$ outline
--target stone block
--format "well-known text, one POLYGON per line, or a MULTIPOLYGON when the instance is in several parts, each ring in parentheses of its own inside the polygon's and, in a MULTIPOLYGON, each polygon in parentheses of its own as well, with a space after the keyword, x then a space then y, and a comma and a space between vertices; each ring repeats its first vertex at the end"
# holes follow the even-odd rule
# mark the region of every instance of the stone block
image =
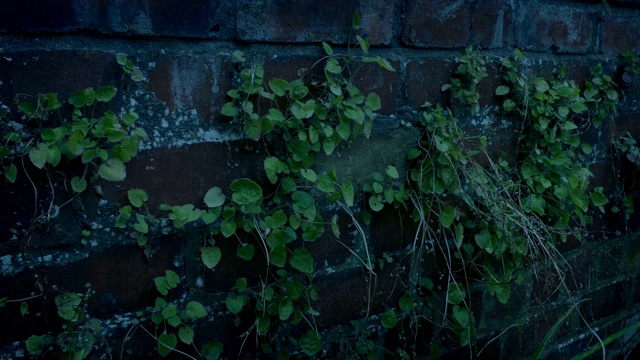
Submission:
POLYGON ((149 81, 147 89, 155 93, 156 97, 165 103, 171 111, 195 109, 199 116, 203 118, 206 124, 220 118, 224 122, 224 118, 219 112, 222 106, 226 101, 226 93, 231 87, 231 62, 223 58, 221 62, 222 68, 207 58, 199 56, 182 56, 160 55, 154 58, 155 67, 149 71, 149 81))
POLYGON ((545 52, 550 50, 557 53, 570 53, 583 54, 590 51, 593 38, 593 13, 581 9, 564 6, 547 5, 527 3, 520 6, 517 16, 516 45, 523 50, 545 52))
POLYGON ((637 40, 640 33, 640 21, 637 16, 633 17, 617 17, 612 15, 605 18, 601 26, 601 42, 599 50, 605 54, 615 56, 626 50, 631 51, 636 51, 640 50, 640 42, 637 40))
POLYGON ((106 199, 117 202, 122 206, 126 203, 126 192, 132 188, 141 188, 148 192, 149 198, 147 205, 152 212, 161 204, 179 205, 192 203, 197 207, 203 208, 204 195, 211 187, 218 186, 229 196, 231 195, 229 186, 235 179, 247 177, 261 184, 267 183, 263 169, 263 153, 261 147, 252 141, 235 141, 228 143, 218 143, 212 142, 192 144, 177 148, 160 148, 140 153, 127 164, 127 177, 122 183, 105 182, 102 187, 106 199))
POLYGON ((434 1, 424 0, 409 0, 404 2, 404 16, 402 26, 402 41, 409 46, 436 48, 463 47, 470 43, 474 45, 490 48, 502 47, 506 38, 510 14, 510 8, 507 2, 499 0, 482 0, 474 3, 457 1, 443 0, 434 1))
POLYGON ((590 323, 615 314, 625 307, 624 306, 628 303, 626 295, 625 283, 615 283, 597 290, 587 296, 592 300, 580 303, 580 308, 581 312, 590 323))
MULTIPOLYGON (((122 71, 116 61, 116 54, 100 51, 62 50, 45 51, 41 50, 32 50, 16 52, 11 52, 6 49, 0 51, 0 99, 6 104, 10 104, 14 96, 19 103, 33 101, 33 97, 41 93, 53 92, 58 94, 59 100, 66 103, 70 95, 75 92, 89 87, 114 86, 118 89, 118 93, 110 103, 110 108, 117 111, 122 105, 122 95, 123 91, 122 76, 122 71)), ((60 112, 66 117, 71 117, 63 112, 69 108, 63 107, 60 112)))
POLYGON ((352 0, 340 1, 336 0, 324 1, 320 7, 316 1, 308 0, 293 2, 285 2, 273 0, 262 0, 257 2, 249 0, 238 0, 237 33, 239 38, 244 41, 271 42, 318 42, 323 41, 342 44, 348 43, 351 30, 353 13, 357 10, 361 17, 361 27, 358 33, 373 45, 387 45, 391 42, 393 27, 394 6, 389 6, 388 1, 378 0, 352 0))

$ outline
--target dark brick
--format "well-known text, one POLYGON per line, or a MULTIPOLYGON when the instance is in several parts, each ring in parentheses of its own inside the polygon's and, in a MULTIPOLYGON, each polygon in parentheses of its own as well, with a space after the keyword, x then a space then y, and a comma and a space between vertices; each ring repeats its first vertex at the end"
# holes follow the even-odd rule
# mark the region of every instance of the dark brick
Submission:
POLYGON ((624 283, 617 283, 602 288, 586 296, 591 299, 580 304, 581 313, 583 314, 588 321, 592 322, 617 313, 623 309, 627 302, 625 298, 626 293, 624 283))
MULTIPOLYGON (((5 52, 0 55, 0 98, 7 104, 15 95, 20 94, 16 99, 20 102, 34 101, 32 96, 48 92, 54 92, 58 94, 60 100, 65 102, 72 93, 90 87, 115 86, 122 95, 122 71, 116 61, 115 54, 97 51, 58 50, 52 51, 34 51, 5 52)), ((119 109, 122 104, 121 96, 116 95, 110 103, 111 109, 119 109)), ((64 107, 62 113, 66 116, 64 107)))
POLYGON ((528 3, 521 6, 518 15, 517 46, 523 50, 540 51, 552 50, 558 53, 585 53, 590 50, 593 37, 592 28, 593 17, 592 13, 566 6, 541 5, 528 3))
POLYGON ((635 8, 640 7, 640 0, 610 0, 607 2, 611 5, 618 6, 637 7, 635 8))
POLYGON ((624 50, 635 51, 640 50, 640 42, 637 40, 640 35, 640 21, 637 16, 625 18, 609 16, 605 18, 602 24, 602 38, 600 46, 600 51, 606 54, 617 55, 624 50))
POLYGON ((367 314, 367 308, 373 314, 379 313, 388 307, 396 307, 398 299, 404 291, 404 279, 407 275, 401 273, 402 265, 394 263, 395 266, 386 266, 373 275, 363 267, 351 269, 316 277, 314 281, 318 296, 318 302, 313 305, 321 314, 316 318, 319 325, 323 327, 347 323, 351 320, 364 318, 367 314))
POLYGON ((236 179, 244 177, 251 178, 260 183, 264 183, 263 160, 262 152, 254 149, 255 143, 238 141, 229 143, 203 143, 188 145, 178 148, 161 148, 141 153, 127 164, 127 176, 123 183, 104 183, 102 187, 106 198, 121 204, 126 203, 126 190, 133 188, 141 188, 146 190, 149 195, 148 208, 154 210, 161 204, 177 205, 191 203, 198 207, 203 206, 203 197, 211 187, 217 186, 230 196, 229 186, 236 179))
POLYGON ((230 62, 225 62, 227 69, 223 71, 218 70, 214 64, 202 57, 161 55, 155 58, 156 66, 149 73, 149 79, 148 90, 153 91, 160 100, 166 103, 168 108, 174 111, 178 109, 195 109, 206 122, 210 122, 214 119, 220 117, 219 111, 225 100, 226 92, 231 88, 231 78, 225 75, 231 71, 230 62))
POLYGON ((592 253, 585 249, 582 250, 582 251, 567 259, 567 264, 565 272, 565 283, 569 291, 573 292, 577 292, 589 289, 592 283, 596 279, 598 270, 598 259, 593 256, 592 253))
POLYGON ((425 102, 429 102, 434 105, 439 103, 445 106, 449 106, 451 96, 449 91, 445 92, 441 90, 443 85, 448 83, 457 66, 454 62, 440 58, 429 58, 420 60, 410 61, 407 65, 406 69, 405 92, 407 105, 418 111, 425 102))
POLYGON ((62 1, 40 1, 28 0, 23 2, 2 1, 3 12, 0 16, 0 30, 9 31, 16 30, 39 31, 43 30, 56 31, 95 30, 106 33, 125 33, 139 35, 163 35, 183 37, 207 37, 218 28, 220 19, 216 16, 222 2, 216 0, 212 1, 194 0, 185 1, 169 0, 156 0, 151 4, 143 0, 135 0, 121 3, 104 0, 96 0, 77 2, 68 0, 62 1))
POLYGON ((333 0, 324 2, 319 7, 317 1, 308 0, 293 2, 270 0, 263 0, 259 2, 247 0, 239 0, 238 4, 237 21, 237 30, 239 38, 245 41, 276 42, 313 42, 326 41, 334 43, 348 43, 348 37, 351 32, 352 18, 356 10, 361 14, 361 27, 360 31, 372 45, 386 45, 390 43, 392 35, 393 17, 393 6, 389 6, 388 1, 378 0, 349 0, 343 1, 333 0))
POLYGON ((372 213, 372 219, 370 227, 370 239, 372 246, 371 253, 380 258, 384 252, 394 253, 399 251, 413 243, 418 229, 417 223, 413 221, 410 213, 405 210, 397 209, 389 205, 379 212, 372 213))
POLYGON ((1 0, 0 5, 2 11, 0 14, 0 31, 6 31, 27 30, 38 31, 47 30, 62 31, 77 28, 79 24, 74 15, 73 0, 31 0, 21 1, 1 0))
POLYGON ((398 107, 397 92, 398 94, 398 73, 397 71, 399 63, 396 61, 389 61, 396 71, 389 71, 374 63, 364 64, 353 77, 353 82, 361 91, 365 96, 372 92, 380 96, 382 108, 376 112, 385 115, 395 114, 398 107))
POLYGON ((404 43, 410 46, 423 47, 461 47, 470 43, 478 46, 494 48, 503 46, 504 40, 508 26, 508 21, 510 10, 506 2, 498 0, 482 0, 475 4, 467 2, 454 2, 446 0, 431 1, 427 0, 407 0, 404 5, 405 15, 403 19, 402 38, 404 43))

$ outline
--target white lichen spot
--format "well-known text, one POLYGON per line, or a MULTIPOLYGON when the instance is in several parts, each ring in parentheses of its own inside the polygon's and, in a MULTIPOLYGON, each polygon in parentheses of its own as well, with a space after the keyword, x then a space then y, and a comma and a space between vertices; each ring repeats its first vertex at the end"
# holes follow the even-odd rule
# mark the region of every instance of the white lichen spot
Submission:
POLYGON ((7 273, 11 271, 12 267, 12 256, 10 255, 5 255, 7 256, 0 257, 0 261, 2 266, 2 273, 6 274, 7 273))
POLYGON ((162 119, 161 122, 161 127, 166 128, 170 127, 169 126, 169 124, 167 120, 166 119, 162 119))
POLYGON ((53 257, 52 255, 45 255, 47 256, 43 256, 42 259, 43 262, 48 262, 52 261, 53 257))
POLYGON ((5 60, 11 62, 12 60, 12 58, 10 57, 4 57, 5 60))
POLYGON ((196 286, 200 288, 202 288, 204 286, 204 282, 202 278, 200 277, 199 276, 196 280, 196 286))

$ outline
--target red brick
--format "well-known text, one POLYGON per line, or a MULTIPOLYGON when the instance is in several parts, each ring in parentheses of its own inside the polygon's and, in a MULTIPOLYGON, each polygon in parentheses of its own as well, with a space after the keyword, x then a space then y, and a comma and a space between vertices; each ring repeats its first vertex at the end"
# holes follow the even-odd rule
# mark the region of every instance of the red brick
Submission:
POLYGON ((334 43, 347 43, 351 32, 352 18, 356 10, 360 12, 361 20, 360 34, 366 34, 366 39, 373 45, 385 45, 390 43, 392 35, 393 17, 393 6, 389 6, 388 2, 383 0, 351 0, 341 1, 337 0, 323 1, 321 7, 315 0, 306 0, 293 2, 272 0, 267 0, 257 3, 250 0, 238 0, 237 29, 239 38, 245 41, 274 42, 313 42, 326 41, 334 43))
POLYGON ((440 0, 436 1, 426 0, 410 0, 405 3, 405 16, 403 20, 402 39, 406 45, 420 47, 461 47, 471 43, 475 45, 486 47, 502 47, 508 26, 508 19, 510 10, 506 2, 498 0, 481 0, 476 5, 469 2, 440 0))
POLYGON ((254 148, 255 142, 239 142, 217 143, 211 142, 188 145, 178 148, 162 148, 140 153, 127 164, 127 178, 121 183, 105 182, 102 186, 106 199, 122 204, 126 203, 126 190, 133 188, 141 188, 146 190, 149 195, 147 206, 151 209, 157 209, 157 205, 164 204, 177 205, 191 203, 198 207, 203 206, 203 197, 211 187, 217 186, 230 196, 229 186, 235 179, 245 177, 251 178, 264 184, 263 157, 262 151, 254 148))
POLYGON ((636 51, 640 50, 640 19, 638 18, 639 14, 634 17, 619 17, 607 16, 602 24, 602 33, 601 38, 600 51, 606 54, 613 55, 619 55, 623 50, 636 51))
POLYGON ((418 111, 425 102, 429 102, 435 105, 439 103, 445 106, 449 106, 450 98, 450 92, 444 92, 441 90, 443 85, 448 83, 457 66, 454 62, 439 58, 428 58, 426 59, 411 61, 407 64, 406 70, 405 91, 407 105, 418 111))
MULTIPOLYGON (((22 94, 17 98, 19 102, 33 101, 32 96, 48 92, 54 92, 59 94, 59 99, 65 102, 72 93, 89 87, 114 86, 118 89, 119 94, 122 95, 122 71, 116 61, 115 54, 98 51, 65 50, 45 51, 32 50, 17 52, 3 52, 0 57, 0 98, 5 99, 11 99, 18 94, 22 94)), ((122 104, 121 100, 122 96, 117 95, 111 102, 112 109, 118 109, 122 104)))
POLYGON ((518 15, 517 46, 523 50, 538 51, 544 52, 550 50, 559 53, 586 53, 590 50, 593 37, 593 13, 565 6, 534 4, 521 5, 518 15))

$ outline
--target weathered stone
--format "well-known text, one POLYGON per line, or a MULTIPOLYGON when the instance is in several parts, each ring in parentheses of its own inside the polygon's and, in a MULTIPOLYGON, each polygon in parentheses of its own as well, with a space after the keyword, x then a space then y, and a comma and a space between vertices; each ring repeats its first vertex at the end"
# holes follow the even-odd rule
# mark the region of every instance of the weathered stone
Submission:
POLYGON ((408 46, 425 47, 461 47, 471 43, 478 46, 489 47, 502 47, 506 36, 510 11, 506 2, 498 0, 483 0, 476 4, 467 2, 443 0, 436 1, 416 0, 405 1, 405 16, 403 20, 402 39, 408 46))
POLYGON ((333 43, 348 43, 351 30, 353 14, 358 11, 361 17, 361 34, 373 45, 388 45, 391 41, 393 21, 393 7, 383 0, 351 0, 343 1, 333 0, 323 2, 321 7, 316 1, 309 0, 294 2, 284 2, 273 0, 263 0, 259 2, 244 0, 238 1, 237 24, 238 37, 245 41, 276 42, 314 42, 325 41, 333 43))
POLYGON ((640 42, 637 40, 640 33, 640 21, 637 16, 633 17, 623 17, 607 16, 602 23, 602 38, 599 50, 604 53, 610 55, 617 55, 626 50, 629 51, 636 51, 640 50, 640 42))
POLYGON ((442 58, 427 58, 408 62, 406 68, 406 80, 404 83, 407 105, 416 110, 420 110, 420 108, 425 102, 429 102, 434 105, 441 104, 444 106, 449 106, 451 96, 450 92, 441 90, 443 85, 448 83, 457 66, 452 60, 446 60, 442 58))
POLYGON ((516 34, 518 47, 524 50, 537 51, 546 51, 551 50, 558 53, 586 53, 590 50, 593 37, 593 14, 583 10, 565 6, 543 5, 527 3, 521 6, 518 13, 518 28, 516 34))

